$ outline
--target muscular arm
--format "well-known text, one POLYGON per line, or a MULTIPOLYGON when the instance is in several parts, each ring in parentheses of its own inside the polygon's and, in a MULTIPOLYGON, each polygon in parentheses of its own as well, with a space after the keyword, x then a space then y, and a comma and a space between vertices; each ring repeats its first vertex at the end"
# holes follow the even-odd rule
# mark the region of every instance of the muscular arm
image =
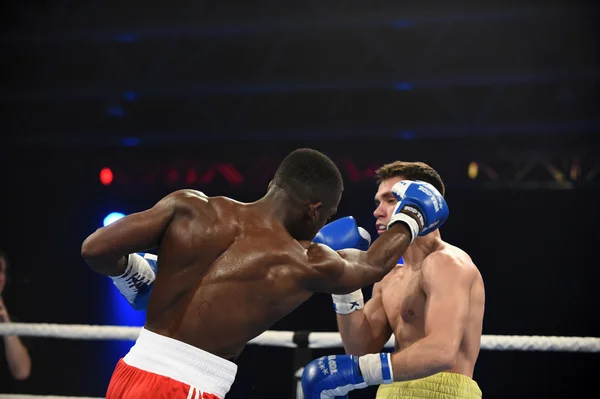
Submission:
POLYGON ((187 213, 193 212, 190 205, 190 200, 206 198, 202 193, 192 190, 179 190, 163 198, 153 207, 145 211, 129 215, 105 227, 99 229, 88 237, 82 244, 81 254, 91 268, 101 274, 109 276, 116 276, 124 273, 127 260, 129 253, 142 252, 158 247, 165 232, 174 217, 187 213))
POLYGON ((405 349, 392 355, 392 368, 395 381, 401 381, 422 378, 440 372, 453 369, 466 325, 469 309, 469 295, 473 277, 473 268, 458 261, 449 255, 442 253, 436 253, 427 258, 423 265, 422 287, 427 297, 425 308, 425 337, 416 342, 405 349))
POLYGON ((373 294, 370 300, 365 304, 364 308, 345 315, 337 314, 338 327, 346 353, 357 356, 380 351, 393 333, 387 319, 383 306, 382 299, 382 291, 380 283, 376 283, 373 288, 373 294))
POLYGON ((309 291, 336 294, 346 294, 381 280, 387 273, 393 269, 410 244, 411 236, 409 228, 403 223, 396 223, 373 243, 367 251, 361 251, 353 249, 340 250, 336 252, 323 245, 317 244, 311 245, 307 251, 308 266, 312 271, 306 282, 306 287, 309 291))

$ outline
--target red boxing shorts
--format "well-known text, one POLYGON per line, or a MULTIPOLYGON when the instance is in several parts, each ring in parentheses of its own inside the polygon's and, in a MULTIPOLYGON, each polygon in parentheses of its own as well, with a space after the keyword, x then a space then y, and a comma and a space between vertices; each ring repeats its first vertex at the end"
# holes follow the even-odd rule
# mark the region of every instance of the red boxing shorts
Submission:
POLYGON ((106 395, 106 399, 134 399, 142 398, 165 399, 169 398, 178 399, 224 399, 234 381, 237 370, 237 365, 212 354, 177 340, 162 336, 142 328, 140 335, 135 344, 124 358, 120 359, 113 373, 106 395))

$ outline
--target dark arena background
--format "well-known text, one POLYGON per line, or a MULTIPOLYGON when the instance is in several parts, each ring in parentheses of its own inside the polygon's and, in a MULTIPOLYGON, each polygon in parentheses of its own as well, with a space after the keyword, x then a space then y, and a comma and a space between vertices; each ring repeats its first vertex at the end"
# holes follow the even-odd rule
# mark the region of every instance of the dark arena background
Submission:
MULTIPOLYGON (((250 202, 262 196, 280 161, 292 150, 307 146, 327 153, 341 169, 346 187, 337 215, 352 215, 375 236, 373 171, 383 163, 399 160, 426 162, 437 169, 446 183, 450 217, 441 230, 444 239, 466 250, 480 269, 486 285, 485 335, 600 337, 598 235, 600 195, 600 110, 597 91, 600 75, 596 25, 600 12, 592 2, 475 2, 471 5, 393 1, 170 1, 55 0, 40 2, 11 0, 3 5, 0 165, 0 247, 10 259, 10 279, 1 297, 14 321, 30 323, 143 326, 145 313, 131 310, 108 279, 93 272, 80 257, 81 243, 113 212, 127 214, 146 209, 174 190, 186 187, 250 202)), ((576 398, 598 388, 599 353, 552 350, 483 350, 473 375, 487 398, 576 398)), ((74 339, 35 336, 23 337, 32 358, 31 376, 23 382, 0 375, 0 394, 103 397, 114 366, 134 342, 121 340, 74 339)), ((237 379, 227 398, 296 398, 295 372, 302 362, 322 355, 344 353, 342 348, 316 349, 309 353, 291 348, 249 345, 240 357, 237 379)), ((338 332, 330 295, 318 294, 273 326, 270 330, 338 332)), ((375 398, 375 387, 350 393, 350 399, 375 398)))

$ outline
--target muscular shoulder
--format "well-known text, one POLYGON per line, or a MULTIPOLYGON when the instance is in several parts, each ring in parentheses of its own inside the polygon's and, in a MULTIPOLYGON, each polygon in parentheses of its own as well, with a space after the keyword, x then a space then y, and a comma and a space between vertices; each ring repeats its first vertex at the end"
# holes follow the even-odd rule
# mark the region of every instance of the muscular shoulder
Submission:
POLYGON ((208 203, 208 197, 202 192, 197 190, 189 189, 182 189, 173 192, 164 198, 168 200, 175 202, 188 203, 200 202, 201 203, 208 203))
POLYGON ((199 218, 206 221, 214 220, 218 217, 218 213, 213 201, 212 198, 199 191, 191 189, 180 189, 168 195, 161 200, 159 204, 171 208, 174 212, 175 217, 179 218, 194 219, 199 218))
POLYGON ((439 251, 434 252, 426 257, 422 265, 422 274, 425 281, 432 279, 434 276, 447 275, 452 275, 454 279, 466 281, 471 281, 476 278, 479 273, 476 267, 469 256, 463 251, 456 247, 450 246, 439 251))
POLYGON ((182 189, 174 192, 167 196, 164 200, 170 201, 174 206, 179 207, 198 207, 203 208, 207 207, 209 198, 203 193, 199 191, 191 189, 182 189))

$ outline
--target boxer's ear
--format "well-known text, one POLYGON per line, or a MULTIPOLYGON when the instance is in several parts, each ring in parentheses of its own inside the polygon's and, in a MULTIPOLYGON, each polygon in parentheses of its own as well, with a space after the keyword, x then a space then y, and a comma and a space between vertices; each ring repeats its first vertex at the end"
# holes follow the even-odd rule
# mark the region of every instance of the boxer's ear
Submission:
POLYGON ((322 202, 319 201, 319 202, 308 204, 308 214, 309 218, 313 221, 318 219, 319 211, 321 211, 323 206, 322 202))

